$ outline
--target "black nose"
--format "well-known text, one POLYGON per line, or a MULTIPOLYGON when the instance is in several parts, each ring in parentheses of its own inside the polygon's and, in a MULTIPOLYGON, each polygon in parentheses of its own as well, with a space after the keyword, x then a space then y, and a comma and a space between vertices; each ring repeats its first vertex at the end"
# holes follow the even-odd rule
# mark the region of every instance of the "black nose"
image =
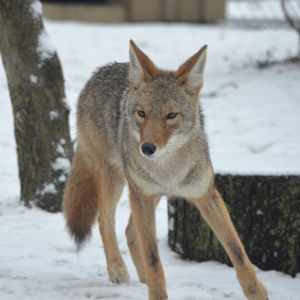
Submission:
POLYGON ((156 146, 150 143, 146 143, 142 145, 142 151, 145 155, 150 156, 154 154, 156 150, 156 146))

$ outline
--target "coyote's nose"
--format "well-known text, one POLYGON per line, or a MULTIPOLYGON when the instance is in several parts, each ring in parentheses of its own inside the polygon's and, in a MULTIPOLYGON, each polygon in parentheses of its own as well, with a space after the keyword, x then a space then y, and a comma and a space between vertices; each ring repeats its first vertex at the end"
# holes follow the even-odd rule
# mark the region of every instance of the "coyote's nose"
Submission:
POLYGON ((145 155, 150 156, 154 154, 156 150, 156 146, 154 144, 148 143, 144 143, 146 144, 143 144, 141 148, 142 148, 142 151, 145 155))

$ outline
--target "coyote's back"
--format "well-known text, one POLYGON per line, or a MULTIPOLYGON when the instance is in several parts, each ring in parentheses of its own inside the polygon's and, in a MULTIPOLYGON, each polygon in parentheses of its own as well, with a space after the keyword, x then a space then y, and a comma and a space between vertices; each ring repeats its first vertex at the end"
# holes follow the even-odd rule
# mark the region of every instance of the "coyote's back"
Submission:
MULTIPOLYGON (((78 139, 87 144, 86 138, 90 136, 92 132, 97 132, 96 136, 88 140, 89 143, 96 147, 98 146, 98 140, 104 138, 105 144, 112 155, 116 157, 120 157, 121 147, 118 135, 119 128, 122 117, 122 113, 120 109, 120 105, 122 97, 126 97, 129 89, 129 63, 113 63, 98 69, 87 83, 80 95, 78 103, 77 118, 78 139)), ((96 152, 100 152, 98 148, 96 152)))

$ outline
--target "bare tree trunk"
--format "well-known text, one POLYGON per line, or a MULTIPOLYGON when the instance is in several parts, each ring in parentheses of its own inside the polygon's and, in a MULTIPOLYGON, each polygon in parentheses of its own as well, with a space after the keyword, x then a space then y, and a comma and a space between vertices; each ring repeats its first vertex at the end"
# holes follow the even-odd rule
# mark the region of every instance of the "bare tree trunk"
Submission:
POLYGON ((17 146, 19 173, 21 185, 21 201, 30 206, 34 203, 38 206, 48 211, 55 212, 61 210, 61 204, 66 178, 68 174, 73 151, 69 133, 68 115, 70 111, 65 102, 64 81, 62 71, 58 56, 44 27, 42 17, 42 7, 40 1, 32 0, 0 0, 0 49, 8 83, 10 95, 13 107, 15 134, 17 146))

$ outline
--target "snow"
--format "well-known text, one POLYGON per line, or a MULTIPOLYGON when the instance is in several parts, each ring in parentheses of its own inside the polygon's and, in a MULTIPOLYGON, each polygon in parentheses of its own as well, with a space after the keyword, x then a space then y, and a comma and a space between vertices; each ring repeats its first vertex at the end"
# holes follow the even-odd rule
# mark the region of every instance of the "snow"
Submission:
POLYGON ((63 170, 67 173, 69 173, 71 167, 70 160, 66 158, 60 157, 58 159, 57 157, 53 165, 52 164, 52 168, 56 171, 59 170, 63 170))
MULTIPOLYGON (((40 32, 40 34, 38 38, 38 45, 36 50, 40 57, 41 61, 48 59, 50 59, 56 51, 55 47, 52 42, 48 34, 44 28, 42 28, 40 32)), ((34 18, 41 18, 43 14, 43 12, 42 3, 39 1, 35 1, 30 5, 30 9, 34 18)), ((34 77, 36 76, 31 76, 31 82, 36 83, 34 77)), ((43 65, 42 61, 39 66, 41 67, 43 65)))
POLYGON ((57 111, 50 111, 49 116, 50 120, 52 121, 58 118, 59 114, 57 111))
POLYGON ((36 84, 38 81, 37 76, 31 75, 30 78, 31 83, 36 84))
MULTIPOLYGON (((116 229, 120 249, 132 279, 128 285, 123 284, 119 286, 108 281, 104 251, 100 236, 97 228, 95 228, 91 241, 78 255, 65 229, 65 224, 62 214, 50 214, 35 208, 29 210, 19 205, 19 200, 15 196, 0 204, 0 227, 1 233, 0 244, 1 248, 0 257, 1 261, 0 274, 0 300, 7 300, 36 300, 71 299, 75 300, 90 299, 123 299, 147 300, 147 287, 140 283, 129 253, 124 232, 129 217, 128 188, 123 194, 118 207, 116 218, 117 222, 116 229)), ((169 299, 176 300, 196 300, 200 299, 217 300, 233 299, 240 300, 245 299, 237 281, 234 269, 216 262, 197 263, 183 260, 167 246, 167 225, 166 202, 164 198, 157 208, 157 227, 159 250, 166 277, 169 299)), ((268 287, 271 300, 293 300, 298 299, 300 291, 300 276, 294 279, 287 275, 273 271, 264 272, 256 269, 259 277, 268 287)))
POLYGON ((63 156, 65 156, 65 151, 61 144, 57 144, 56 147, 56 152, 62 155, 63 156))
MULTIPOLYGON (((288 29, 243 30, 221 26, 177 24, 140 24, 102 25, 71 22, 54 22, 46 21, 47 29, 57 48, 64 71, 67 98, 70 104, 70 125, 72 138, 76 138, 76 103, 81 89, 96 67, 115 61, 122 62, 128 61, 129 42, 131 38, 159 67, 175 69, 204 45, 208 44, 208 58, 204 75, 204 87, 201 93, 201 98, 214 168, 216 172, 252 174, 299 174, 300 124, 300 78, 299 65, 282 64, 260 70, 254 67, 257 61, 271 58, 284 59, 297 53, 297 34, 288 29)), ((129 253, 124 232, 129 218, 128 188, 125 188, 117 209, 116 230, 119 246, 131 278, 130 285, 116 285, 108 281, 104 251, 97 226, 95 226, 91 241, 81 253, 77 254, 65 228, 65 222, 62 214, 49 214, 37 208, 27 209, 19 204, 20 193, 12 110, 4 70, 0 65, 0 263, 0 300, 107 299, 122 299, 147 300, 147 286, 140 283, 129 253)), ((197 263, 181 260, 177 254, 171 251, 167 244, 168 221, 166 200, 162 199, 156 212, 158 242, 162 263, 165 271, 169 300, 206 300, 245 299, 236 277, 234 269, 216 262, 197 263)), ((300 273, 295 279, 276 271, 262 271, 257 269, 259 279, 269 288, 270 300, 299 300, 300 288, 300 273)), ((54 168, 70 169, 70 162, 61 156, 54 164, 54 168)), ((63 181, 67 178, 63 176, 59 180, 63 181)))
POLYGON ((259 208, 257 211, 257 215, 263 215, 263 213, 259 208))
MULTIPOLYGON (((228 0, 226 2, 226 15, 229 20, 249 20, 278 21, 284 21, 285 17, 281 5, 281 1, 275 0, 244 1, 228 0)), ((293 18, 297 19, 300 15, 300 8, 298 0, 289 0, 286 4, 287 11, 290 13, 293 18)))
POLYGON ((35 1, 30 5, 30 9, 34 18, 37 18, 35 19, 42 17, 43 12, 42 5, 40 1, 35 1))
POLYGON ((38 38, 38 42, 37 53, 38 53, 40 58, 42 61, 48 59, 50 59, 56 51, 55 47, 53 43, 45 29, 42 29, 38 38))
POLYGON ((173 213, 174 215, 175 209, 170 202, 168 205, 168 210, 172 215, 173 213))
POLYGON ((169 226, 168 227, 170 231, 173 231, 174 229, 174 219, 172 216, 169 220, 169 226))
POLYGON ((22 119, 20 114, 19 111, 16 115, 16 117, 18 121, 18 122, 22 122, 22 119))
POLYGON ((57 191, 54 184, 52 183, 48 183, 50 184, 45 184, 44 188, 41 192, 42 195, 47 194, 56 194, 57 192, 57 191))
POLYGON ((67 110, 71 110, 71 108, 67 99, 65 98, 62 99, 64 105, 67 110))
POLYGON ((67 178, 66 176, 62 174, 62 176, 61 174, 58 180, 60 181, 58 182, 64 182, 68 179, 67 178))

